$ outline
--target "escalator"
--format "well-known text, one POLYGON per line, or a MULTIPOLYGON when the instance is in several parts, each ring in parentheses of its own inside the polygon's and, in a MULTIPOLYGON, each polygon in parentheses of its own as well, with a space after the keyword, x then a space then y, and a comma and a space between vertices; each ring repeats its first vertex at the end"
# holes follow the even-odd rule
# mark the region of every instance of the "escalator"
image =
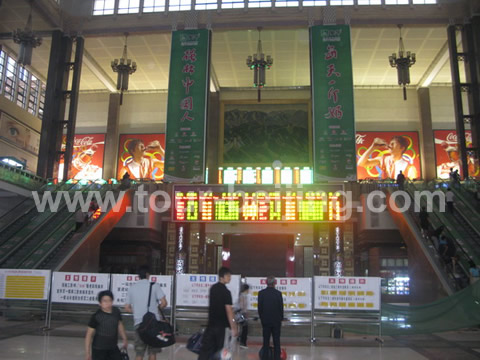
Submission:
MULTIPOLYGON (((446 230, 450 233, 450 238, 455 241, 457 248, 460 252, 460 258, 463 268, 468 272, 469 267, 468 262, 472 259, 476 264, 480 263, 480 219, 478 216, 478 212, 471 208, 460 188, 451 187, 455 195, 455 209, 453 213, 445 212, 440 211, 441 205, 438 197, 434 197, 433 208, 435 215, 444 226, 446 230)), ((449 186, 444 183, 440 183, 435 186, 422 184, 412 184, 408 186, 412 190, 445 191, 449 186)))
MULTIPOLYGON (((395 202, 391 202, 390 199, 393 193, 398 188, 389 186, 386 190, 387 198, 387 207, 405 242, 408 248, 409 256, 415 256, 418 264, 429 264, 426 272, 424 268, 422 272, 427 278, 429 276, 428 272, 438 280, 438 287, 442 288, 444 292, 443 295, 452 295, 457 289, 456 283, 452 273, 444 266, 443 262, 433 244, 427 238, 422 235, 420 227, 418 223, 412 206, 405 212, 397 211, 404 206, 402 198, 397 197, 395 202)), ((413 277, 418 279, 418 276, 413 277)))
MULTIPOLYGON (((15 249, 22 246, 33 234, 41 228, 58 213, 51 212, 50 209, 40 212, 37 208, 33 198, 28 198, 11 211, 3 216, 0 220, 1 229, 0 230, 0 266, 8 255, 15 249)), ((80 188, 80 184, 71 184, 63 183, 52 193, 54 197, 60 191, 65 191, 71 196, 80 188)))
POLYGON ((126 212, 126 208, 131 205, 131 191, 121 194, 113 189, 111 185, 105 184, 96 189, 89 187, 83 191, 84 198, 89 190, 97 190, 103 201, 108 191, 113 191, 113 195, 118 201, 113 207, 110 203, 106 210, 102 208, 98 218, 81 228, 79 232, 75 232, 75 212, 60 211, 50 223, 34 235, 35 241, 31 242, 16 252, 0 265, 1 267, 18 268, 63 270, 72 269, 76 271, 88 271, 97 267, 100 244, 126 212))

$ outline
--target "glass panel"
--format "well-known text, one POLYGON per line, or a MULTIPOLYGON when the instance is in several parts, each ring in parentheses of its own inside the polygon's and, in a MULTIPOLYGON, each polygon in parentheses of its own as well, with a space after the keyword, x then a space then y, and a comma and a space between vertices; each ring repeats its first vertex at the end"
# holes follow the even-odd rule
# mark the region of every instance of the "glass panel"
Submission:
POLYGON ((4 51, 0 51, 0 93, 2 92, 3 88, 3 75, 5 66, 6 54, 4 51))
POLYGON ((39 97, 40 81, 33 75, 31 76, 30 85, 30 91, 28 103, 28 107, 27 111, 33 115, 35 115, 37 110, 39 97))
POLYGON ((330 0, 330 5, 335 6, 350 5, 354 5, 354 1, 352 0, 330 0))
POLYGON ((327 1, 325 0, 304 0, 303 2, 303 6, 325 6, 327 5, 327 1))
POLYGON ((9 56, 7 62, 6 72, 5 76, 4 93, 5 97, 12 101, 14 101, 14 95, 16 84, 16 76, 17 64, 15 60, 9 56))
POLYGON ((357 0, 357 4, 360 5, 381 5, 381 0, 357 0))
POLYGON ((245 8, 244 7, 244 1, 242 0, 222 0, 221 5, 222 9, 245 8))
POLYGON ((270 0, 248 0, 248 7, 251 8, 258 8, 271 7, 272 5, 272 4, 270 0))
POLYGON ((38 117, 41 119, 43 119, 44 110, 45 102, 45 98, 46 88, 45 84, 42 83, 41 86, 40 96, 39 100, 39 104, 38 117))
POLYGON ((17 99, 16 101, 18 106, 25 108, 26 106, 26 101, 28 82, 30 75, 29 71, 24 68, 25 67, 20 67, 19 71, 18 86, 17 95, 17 99))
POLYGON ((187 11, 191 10, 191 0, 170 0, 169 5, 169 11, 187 11))
POLYGON ((100 15, 110 15, 114 14, 115 0, 95 0, 94 5, 93 15, 97 16, 100 15))
POLYGON ((155 12, 160 12, 165 11, 165 0, 144 0, 144 6, 143 11, 144 13, 155 12))
POLYGON ((127 14, 138 13, 139 11, 140 0, 119 0, 118 10, 118 14, 127 14))
POLYGON ((196 0, 195 5, 195 10, 204 10, 217 9, 217 0, 196 0))
POLYGON ((388 5, 407 5, 409 4, 409 0, 385 0, 385 4, 388 5))
POLYGON ((295 7, 299 6, 299 1, 295 0, 287 0, 283 1, 276 1, 275 3, 275 7, 295 7))

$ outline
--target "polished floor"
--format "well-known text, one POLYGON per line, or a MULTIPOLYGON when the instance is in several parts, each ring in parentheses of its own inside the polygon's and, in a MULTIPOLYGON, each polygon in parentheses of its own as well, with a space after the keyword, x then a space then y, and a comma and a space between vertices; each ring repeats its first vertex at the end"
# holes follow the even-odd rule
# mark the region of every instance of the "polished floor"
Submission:
MULTIPOLYGON (((461 331, 438 334, 394 337, 385 337, 383 347, 374 338, 347 334, 345 338, 341 339, 319 338, 316 343, 312 344, 307 339, 285 338, 282 345, 286 350, 289 360, 354 360, 364 359, 381 360, 401 360, 442 359, 461 360, 480 359, 480 331, 472 330, 461 331)), ((0 321, 0 359, 5 360, 25 359, 32 360, 85 360, 84 345, 82 335, 84 328, 78 325, 62 324, 47 334, 38 331, 40 323, 30 324, 0 321)), ((156 358, 160 360, 165 359, 179 360, 196 359, 196 355, 188 351, 185 347, 186 337, 180 337, 176 345, 166 349, 156 358)), ((249 349, 236 348, 234 359, 242 360, 251 359, 258 359, 258 352, 260 348, 260 338, 255 338, 250 339, 249 349)), ((129 344, 130 359, 134 359, 133 345, 129 344)))

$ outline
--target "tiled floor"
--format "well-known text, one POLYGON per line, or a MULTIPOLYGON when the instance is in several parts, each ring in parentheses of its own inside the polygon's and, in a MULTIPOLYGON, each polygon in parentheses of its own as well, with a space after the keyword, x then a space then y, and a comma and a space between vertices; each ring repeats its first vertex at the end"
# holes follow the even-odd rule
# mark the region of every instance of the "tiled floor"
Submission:
MULTIPOLYGON (((84 360, 83 339, 70 337, 50 336, 23 335, 0 341, 1 355, 2 360, 32 359, 39 360, 84 360)), ((408 348, 353 347, 329 347, 310 345, 301 346, 297 345, 291 346, 285 345, 289 360, 299 360, 315 359, 320 360, 355 359, 396 360, 419 360, 427 358, 408 348)), ((174 346, 166 349, 158 356, 158 360, 164 359, 181 360, 196 359, 196 355, 187 350, 184 343, 179 343, 174 346)), ((259 343, 251 345, 248 349, 237 349, 234 358, 239 360, 248 359, 258 359, 259 343)), ((134 358, 132 344, 129 348, 130 359, 134 358)))
MULTIPOLYGON (((480 359, 480 331, 470 330, 428 335, 385 337, 383 347, 376 342, 374 337, 370 337, 348 334, 342 339, 318 338, 316 343, 312 344, 306 338, 282 338, 282 346, 286 349, 289 360, 398 360, 418 360, 422 359, 437 360, 461 360, 480 359)), ((59 324, 45 336, 40 330, 42 323, 32 323, 4 321, 0 320, 0 360, 85 360, 83 335, 85 331, 85 327, 77 324, 59 324)), ((188 351, 185 347, 186 337, 179 337, 176 345, 166 349, 158 356, 158 360, 166 359, 179 360, 197 359, 196 355, 188 351)), ((258 352, 260 348, 260 338, 254 337, 249 340, 249 349, 235 349, 234 360, 251 360, 258 359, 258 352)), ((129 344, 130 359, 134 360, 133 343, 129 344)))

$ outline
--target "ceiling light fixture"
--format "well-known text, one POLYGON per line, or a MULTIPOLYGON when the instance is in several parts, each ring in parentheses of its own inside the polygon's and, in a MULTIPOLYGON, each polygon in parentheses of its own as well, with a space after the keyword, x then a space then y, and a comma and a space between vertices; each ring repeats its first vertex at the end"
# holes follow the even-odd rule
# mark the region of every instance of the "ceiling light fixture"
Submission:
POLYGON ((13 41, 18 44, 20 44, 20 49, 18 59, 18 63, 23 66, 27 65, 31 65, 33 49, 34 48, 42 44, 42 38, 34 33, 32 30, 32 22, 33 0, 30 0, 30 11, 25 29, 18 29, 13 32, 13 41))
POLYGON ((393 53, 389 58, 390 66, 398 69, 397 70, 398 84, 403 86, 403 94, 404 100, 407 100, 406 86, 410 83, 410 75, 409 68, 416 63, 416 54, 409 51, 405 52, 405 48, 403 42, 401 31, 403 26, 400 23, 398 26, 400 34, 399 43, 398 58, 396 53, 393 53))
POLYGON ((111 67, 114 72, 118 73, 117 80, 117 90, 120 90, 121 94, 120 99, 120 105, 124 104, 123 103, 123 92, 128 91, 129 75, 133 74, 137 70, 137 66, 135 62, 127 58, 127 45, 128 33, 125 33, 125 43, 122 57, 120 59, 116 59, 111 62, 111 67))
POLYGON ((258 102, 262 101, 261 100, 261 90, 266 82, 266 78, 265 69, 270 69, 273 63, 273 58, 269 55, 266 56, 266 60, 262 49, 261 36, 260 37, 262 27, 258 27, 259 40, 257 46, 257 52, 253 56, 248 56, 246 60, 246 64, 250 69, 254 70, 254 87, 258 87, 258 102))

